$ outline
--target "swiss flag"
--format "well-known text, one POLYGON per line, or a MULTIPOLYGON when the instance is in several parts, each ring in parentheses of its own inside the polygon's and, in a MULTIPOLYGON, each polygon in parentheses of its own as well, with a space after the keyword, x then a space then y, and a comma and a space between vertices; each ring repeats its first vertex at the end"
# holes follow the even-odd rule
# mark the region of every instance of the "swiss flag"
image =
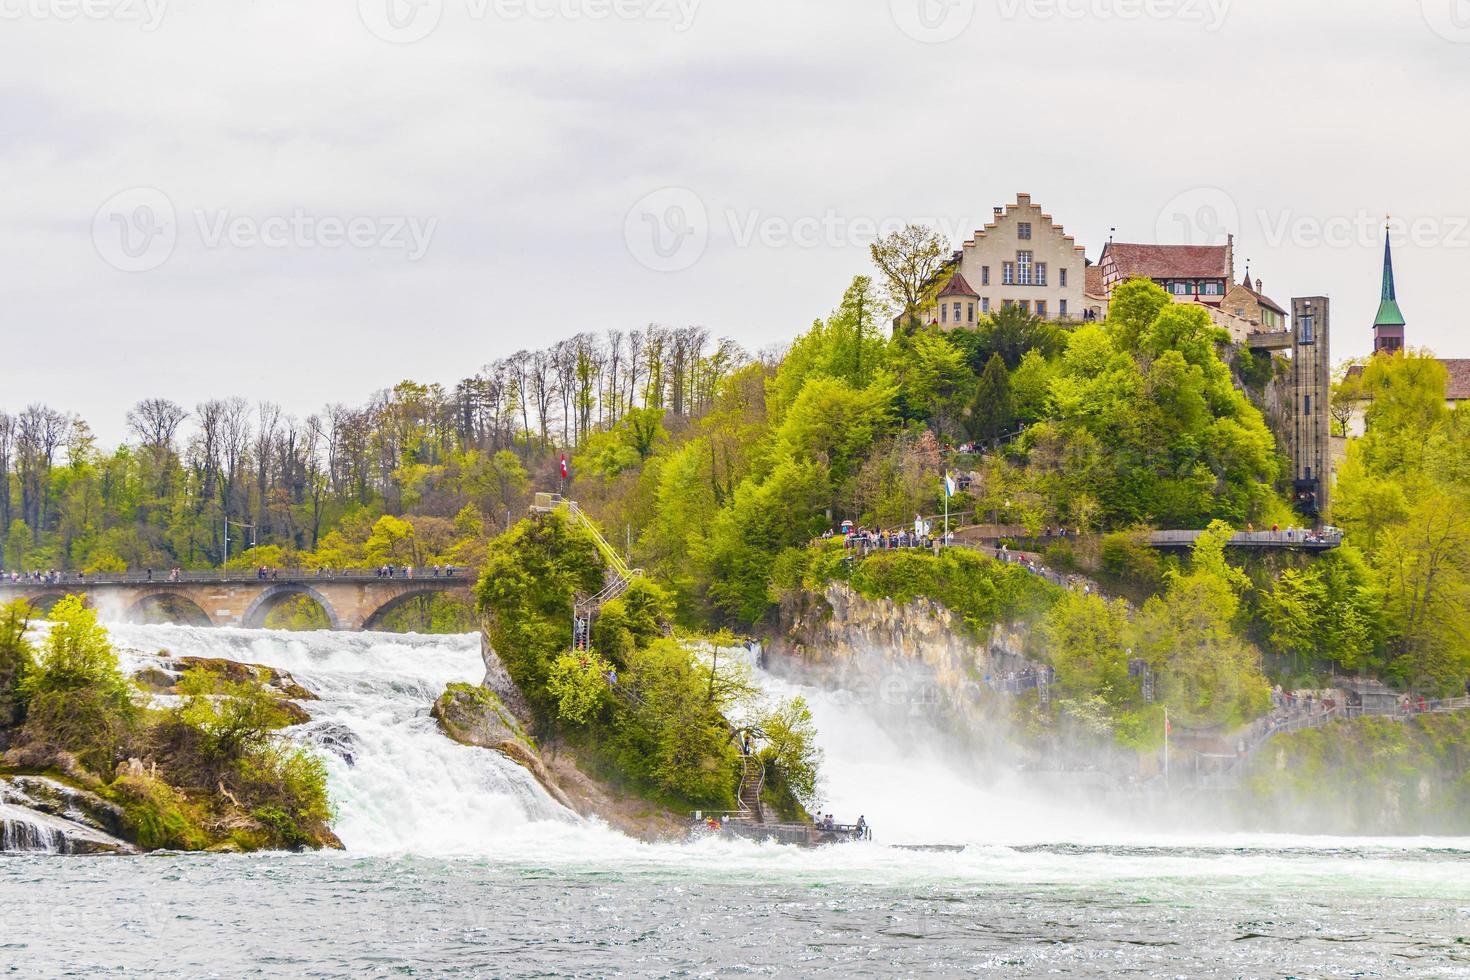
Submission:
POLYGON ((569 473, 567 456, 562 453, 560 460, 561 476, 564 480, 568 478, 569 473))

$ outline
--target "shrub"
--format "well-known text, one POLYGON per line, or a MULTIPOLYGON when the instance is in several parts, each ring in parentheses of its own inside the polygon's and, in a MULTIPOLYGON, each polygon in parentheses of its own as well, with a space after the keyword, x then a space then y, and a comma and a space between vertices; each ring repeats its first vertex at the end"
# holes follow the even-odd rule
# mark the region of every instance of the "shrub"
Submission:
POLYGON ((199 824, 199 816, 183 796, 162 780, 146 775, 121 776, 109 788, 109 794, 118 800, 124 815, 124 827, 138 846, 146 850, 164 849, 197 850, 207 845, 207 836, 199 824))
POLYGON ((110 774, 119 746, 139 713, 131 698, 132 687, 120 670, 105 629, 98 624, 95 611, 86 608, 80 596, 66 596, 53 607, 50 616, 52 622, 35 669, 27 672, 20 691, 28 701, 24 737, 32 743, 47 745, 75 753, 84 766, 97 773, 110 774))
POLYGON ((27 677, 35 670, 34 651, 26 635, 34 611, 22 599, 0 607, 0 729, 19 724, 24 720, 26 697, 24 693, 27 677))
POLYGON ((1104 569, 1109 573, 1121 579, 1138 584, 1154 592, 1164 583, 1165 566, 1157 551, 1149 543, 1149 529, 1135 529, 1106 535, 1102 545, 1101 555, 1104 569))

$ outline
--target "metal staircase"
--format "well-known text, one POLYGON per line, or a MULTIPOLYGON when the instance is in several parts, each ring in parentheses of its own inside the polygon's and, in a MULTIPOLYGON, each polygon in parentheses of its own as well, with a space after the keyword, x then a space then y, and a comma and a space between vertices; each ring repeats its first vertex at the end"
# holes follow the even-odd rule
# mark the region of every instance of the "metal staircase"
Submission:
POLYGON ((590 596, 577 595, 574 600, 573 649, 581 651, 590 649, 591 625, 603 606, 626 593, 633 580, 645 574, 641 569, 633 569, 607 540, 595 523, 576 503, 557 494, 537 493, 530 510, 534 513, 547 514, 564 507, 571 516, 591 537, 607 567, 605 587, 597 594, 590 596))
POLYGON ((761 797, 765 772, 764 764, 755 754, 747 754, 742 757, 743 766, 738 795, 740 808, 735 815, 739 818, 756 823, 764 823, 764 818, 761 797))

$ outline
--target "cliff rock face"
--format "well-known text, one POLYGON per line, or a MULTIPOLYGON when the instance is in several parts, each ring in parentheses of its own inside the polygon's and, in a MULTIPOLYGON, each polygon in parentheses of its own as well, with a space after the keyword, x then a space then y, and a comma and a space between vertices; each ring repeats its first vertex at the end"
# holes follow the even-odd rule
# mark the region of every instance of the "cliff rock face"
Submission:
POLYGON ((939 604, 924 599, 902 604, 891 599, 868 599, 843 584, 833 583, 820 595, 802 593, 783 604, 779 633, 768 642, 766 666, 779 674, 799 671, 829 687, 851 692, 888 708, 929 713, 934 720, 976 734, 994 735, 994 720, 1009 708, 994 692, 1011 678, 1037 666, 1025 657, 1027 632, 999 626, 982 642, 963 627, 960 617, 939 604))
POLYGON ((863 597, 844 584, 834 583, 821 596, 805 593, 783 605, 779 633, 769 644, 770 652, 800 659, 809 664, 840 667, 875 655, 891 665, 920 664, 935 671, 941 680, 982 679, 985 674, 1034 666, 1024 655, 1028 632, 997 626, 984 643, 976 640, 963 626, 960 617, 938 603, 921 599, 907 603, 863 597))

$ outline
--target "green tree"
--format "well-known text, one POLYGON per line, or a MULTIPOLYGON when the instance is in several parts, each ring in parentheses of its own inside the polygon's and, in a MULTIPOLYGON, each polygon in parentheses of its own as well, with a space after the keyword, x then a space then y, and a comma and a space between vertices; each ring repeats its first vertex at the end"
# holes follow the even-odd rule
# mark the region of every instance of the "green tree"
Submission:
POLYGON ((15 600, 0 607, 0 730, 16 725, 24 720, 25 698, 23 694, 29 676, 35 668, 34 650, 27 636, 34 613, 25 600, 15 600))
POLYGON ((977 384, 970 408, 970 434, 978 441, 993 445, 1008 432, 1013 421, 1013 410, 1009 375, 999 353, 992 356, 977 384))
POLYGON ((871 258, 881 273, 890 299, 907 322, 916 325, 919 311, 924 307, 927 292, 935 288, 949 251, 947 241, 934 230, 921 225, 911 224, 902 229, 891 233, 870 246, 871 258))
POLYGON ((132 699, 132 687, 123 675, 105 629, 98 623, 95 611, 86 607, 82 598, 71 594, 58 601, 49 613, 50 624, 35 669, 27 673, 20 691, 28 703, 24 735, 27 741, 76 753, 85 766, 100 774, 109 774, 119 747, 137 711, 132 699))
POLYGON ((560 655, 551 664, 548 673, 548 691, 555 704, 557 717, 561 722, 571 725, 586 725, 607 701, 612 665, 593 652, 568 652, 560 655))

